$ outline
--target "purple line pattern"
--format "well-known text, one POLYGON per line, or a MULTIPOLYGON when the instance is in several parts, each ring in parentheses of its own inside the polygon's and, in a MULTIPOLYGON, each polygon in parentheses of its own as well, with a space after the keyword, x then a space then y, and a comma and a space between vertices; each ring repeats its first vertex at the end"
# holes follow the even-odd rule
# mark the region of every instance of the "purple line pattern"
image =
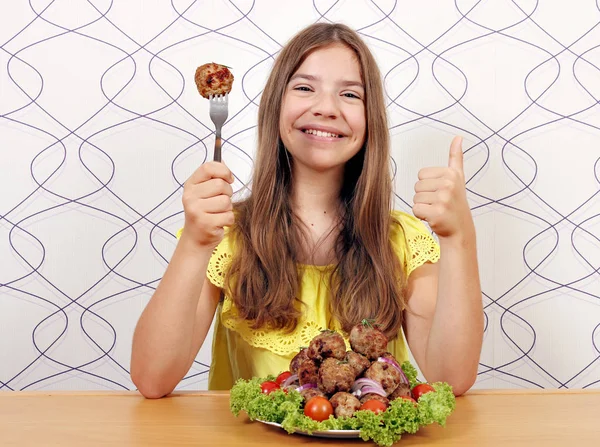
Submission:
MULTIPOLYGON (((549 0, 360 1, 338 0, 303 0, 291 6, 275 0, 174 0, 162 2, 111 0, 24 0, 0 6, 0 305, 0 390, 71 389, 135 389, 128 376, 131 339, 137 318, 159 282, 176 243, 175 233, 183 224, 181 197, 183 181, 207 158, 214 140, 207 102, 198 95, 192 78, 195 67, 210 60, 232 66, 236 79, 224 132, 224 160, 236 174, 235 190, 241 190, 249 181, 256 138, 256 114, 261 92, 274 57, 294 32, 315 21, 345 22, 359 31, 375 53, 384 76, 392 141, 397 207, 410 212, 416 174, 421 167, 446 163, 450 137, 463 134, 468 193, 477 226, 486 329, 477 387, 588 388, 600 385, 600 102, 600 0, 555 3, 549 0)), ((205 388, 210 362, 210 343, 205 344, 180 388, 205 388)))

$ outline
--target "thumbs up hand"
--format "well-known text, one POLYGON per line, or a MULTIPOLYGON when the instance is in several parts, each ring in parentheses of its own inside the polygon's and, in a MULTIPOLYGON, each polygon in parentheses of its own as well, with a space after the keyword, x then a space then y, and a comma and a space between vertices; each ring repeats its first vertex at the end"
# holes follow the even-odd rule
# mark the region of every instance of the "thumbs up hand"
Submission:
POLYGON ((448 167, 429 167, 420 170, 418 176, 419 180, 415 185, 415 191, 413 212, 416 217, 427 222, 433 231, 441 238, 450 238, 464 231, 472 231, 473 225, 472 217, 466 196, 465 180, 463 168, 462 137, 455 137, 451 143, 449 156, 448 167))

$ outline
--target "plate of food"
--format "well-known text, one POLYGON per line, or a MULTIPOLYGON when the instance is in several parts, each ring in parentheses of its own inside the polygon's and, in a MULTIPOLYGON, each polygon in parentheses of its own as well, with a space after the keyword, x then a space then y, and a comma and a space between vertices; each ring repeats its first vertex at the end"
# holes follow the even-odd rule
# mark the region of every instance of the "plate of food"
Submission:
MULTIPOLYGON (((339 438, 343 439, 360 438, 360 430, 336 430, 314 431, 311 433, 299 429, 294 431, 295 434, 299 434, 303 435, 319 437, 330 438, 339 438)), ((258 422, 262 422, 262 423, 283 429, 282 425, 278 423, 258 420, 258 422)))
POLYGON ((350 331, 349 337, 350 351, 340 333, 326 329, 313 338, 308 347, 300 349, 290 364, 289 370, 265 378, 239 379, 232 388, 230 395, 230 409, 236 417, 243 410, 251 420, 283 429, 288 433, 331 438, 361 438, 365 441, 371 440, 381 446, 390 446, 401 438, 404 433, 416 433, 421 427, 434 423, 444 426, 448 417, 455 410, 455 398, 450 385, 444 382, 427 383, 417 380, 417 371, 408 360, 400 364, 387 350, 388 340, 373 322, 364 320, 350 331))

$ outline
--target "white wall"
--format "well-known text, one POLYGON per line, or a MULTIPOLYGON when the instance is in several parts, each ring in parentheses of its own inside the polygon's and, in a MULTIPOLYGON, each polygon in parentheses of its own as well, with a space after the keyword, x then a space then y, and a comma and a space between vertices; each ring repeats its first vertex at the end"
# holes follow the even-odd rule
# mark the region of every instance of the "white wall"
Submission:
MULTIPOLYGON (((464 135, 469 196, 476 221, 487 327, 477 387, 598 387, 600 343, 600 238, 600 105, 600 6, 593 0, 558 2, 547 0, 368 1, 132 0, 25 0, 0 3, 0 389, 132 389, 128 374, 132 329, 159 280, 175 245, 175 232, 182 224, 181 183, 212 151, 213 140, 207 102, 199 97, 192 79, 195 67, 210 60, 232 66, 236 79, 230 99, 230 118, 225 127, 224 159, 237 176, 236 190, 248 180, 254 152, 257 104, 274 55, 298 29, 318 20, 342 21, 359 30, 375 53, 384 74, 393 139, 398 209, 409 210, 417 171, 422 167, 446 163, 450 140, 454 134, 464 135)), ((205 388, 211 346, 206 344, 181 388, 205 388)))

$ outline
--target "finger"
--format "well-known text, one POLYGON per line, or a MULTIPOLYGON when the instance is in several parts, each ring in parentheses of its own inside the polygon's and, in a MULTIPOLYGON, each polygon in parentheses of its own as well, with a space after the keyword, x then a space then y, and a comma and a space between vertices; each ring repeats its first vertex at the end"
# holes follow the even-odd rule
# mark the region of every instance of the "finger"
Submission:
POLYGON ((203 199, 202 208, 204 212, 210 214, 214 214, 226 212, 231 211, 233 208, 232 202, 230 197, 226 195, 221 195, 213 197, 207 199, 203 199))
POLYGON ((462 173, 463 171, 463 162, 462 141, 462 137, 456 136, 451 143, 449 155, 448 167, 452 168, 462 173))
POLYGON ((413 201, 414 204, 433 204, 436 200, 437 196, 437 192, 420 192, 416 194, 415 195, 413 201))
POLYGON ((443 167, 427 167, 429 168, 424 168, 419 171, 418 176, 419 180, 439 178, 443 177, 447 170, 447 168, 443 167))
POLYGON ((233 211, 228 211, 221 213, 215 214, 211 214, 212 224, 217 227, 232 226, 235 222, 235 217, 233 211))
POLYGON ((192 174, 188 180, 189 184, 198 184, 213 178, 219 178, 224 180, 229 183, 233 183, 234 179, 233 175, 229 169, 224 163, 216 162, 207 162, 202 165, 192 174))
POLYGON ((230 197, 233 195, 233 190, 231 185, 226 181, 220 178, 214 178, 204 182, 200 184, 191 185, 191 187, 194 191, 198 198, 206 199, 220 195, 226 195, 230 197))
POLYGON ((444 188, 448 186, 448 180, 444 178, 435 178, 431 179, 418 180, 415 185, 415 192, 419 193, 420 192, 431 192, 439 190, 444 188))
POLYGON ((418 218, 422 220, 427 221, 433 214, 433 205, 429 204, 422 203, 418 203, 413 206, 413 214, 418 218))

